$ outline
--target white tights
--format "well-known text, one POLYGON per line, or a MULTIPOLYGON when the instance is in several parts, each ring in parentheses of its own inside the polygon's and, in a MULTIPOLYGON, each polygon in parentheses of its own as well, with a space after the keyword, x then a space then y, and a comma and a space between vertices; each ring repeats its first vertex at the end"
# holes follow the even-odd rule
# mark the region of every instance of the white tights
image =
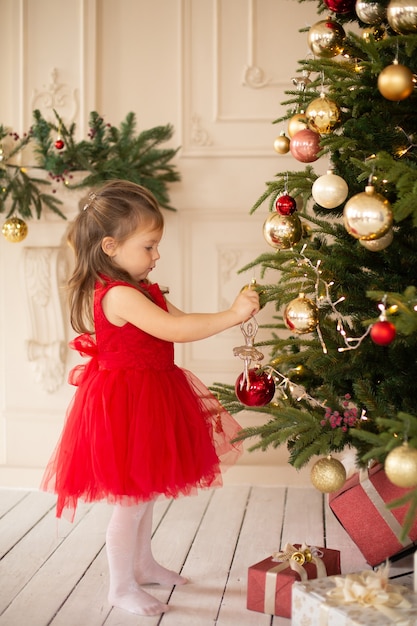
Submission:
POLYGON ((151 548, 153 501, 147 501, 132 506, 116 505, 109 523, 106 534, 106 546, 110 576, 109 602, 114 606, 141 615, 156 615, 165 612, 168 607, 164 604, 143 590, 140 585, 154 583, 171 586, 187 583, 187 579, 172 571, 165 568, 155 561, 151 548))

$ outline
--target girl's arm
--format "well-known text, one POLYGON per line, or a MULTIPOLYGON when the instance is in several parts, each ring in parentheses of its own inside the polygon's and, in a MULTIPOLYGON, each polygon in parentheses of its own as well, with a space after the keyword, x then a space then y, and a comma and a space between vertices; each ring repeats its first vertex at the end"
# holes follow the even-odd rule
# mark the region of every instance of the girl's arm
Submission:
POLYGON ((109 321, 116 326, 122 326, 128 322, 148 333, 161 339, 178 343, 195 341, 209 337, 229 328, 244 322, 259 311, 259 299, 256 291, 248 289, 239 294, 229 309, 216 313, 184 313, 169 303, 167 312, 162 309, 141 293, 134 288, 119 285, 111 288, 104 297, 102 303, 104 313, 109 321))

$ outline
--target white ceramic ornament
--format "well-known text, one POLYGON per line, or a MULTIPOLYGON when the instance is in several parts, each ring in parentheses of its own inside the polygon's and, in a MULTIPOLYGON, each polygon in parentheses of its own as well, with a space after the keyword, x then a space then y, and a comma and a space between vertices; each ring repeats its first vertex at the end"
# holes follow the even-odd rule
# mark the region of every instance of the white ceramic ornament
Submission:
POLYGON ((345 200, 348 194, 348 186, 345 180, 341 177, 333 173, 332 170, 328 170, 326 174, 317 178, 312 187, 312 196, 316 203, 327 209, 332 209, 341 205, 345 200))

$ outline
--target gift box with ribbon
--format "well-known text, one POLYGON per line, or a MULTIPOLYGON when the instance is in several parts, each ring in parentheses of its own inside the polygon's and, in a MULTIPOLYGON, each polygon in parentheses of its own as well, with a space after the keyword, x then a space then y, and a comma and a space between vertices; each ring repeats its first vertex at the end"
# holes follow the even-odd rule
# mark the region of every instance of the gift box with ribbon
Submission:
POLYGON ((386 504, 404 495, 408 491, 392 484, 387 477, 381 465, 375 465, 368 470, 362 470, 349 478, 340 490, 329 495, 329 504, 330 508, 353 541, 358 547, 368 563, 372 566, 379 565, 389 558, 400 553, 413 544, 417 539, 417 519, 407 537, 402 543, 399 539, 402 525, 407 509, 403 507, 395 509, 388 509, 386 504))
POLYGON ((356 574, 349 574, 345 576, 333 576, 321 579, 303 582, 298 582, 293 585, 292 602, 292 612, 293 624, 313 626, 392 626, 417 626, 417 595, 405 586, 394 584, 388 579, 388 567, 384 567, 376 571, 371 570, 356 574))
POLYGON ((326 548, 311 547, 304 544, 286 544, 282 551, 274 553, 269 557, 248 568, 247 609, 273 615, 278 615, 287 618, 291 617, 291 592, 294 582, 332 575, 340 573, 340 551, 326 548))

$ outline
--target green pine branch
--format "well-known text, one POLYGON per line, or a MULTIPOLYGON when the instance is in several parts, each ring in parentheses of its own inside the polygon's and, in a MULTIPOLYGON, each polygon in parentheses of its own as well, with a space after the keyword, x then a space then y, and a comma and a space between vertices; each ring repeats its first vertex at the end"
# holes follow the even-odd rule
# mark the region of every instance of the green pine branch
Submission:
POLYGON ((9 216, 16 214, 26 219, 39 218, 46 206, 65 220, 65 216, 59 208, 60 202, 53 194, 49 194, 41 188, 63 181, 67 189, 88 188, 96 186, 107 180, 118 178, 132 181, 149 189, 163 208, 173 210, 169 201, 169 184, 181 179, 173 161, 179 148, 169 148, 161 146, 172 139, 173 127, 169 124, 137 132, 135 114, 130 111, 118 127, 109 124, 95 111, 90 113, 88 139, 77 140, 75 122, 67 126, 55 110, 53 122, 45 119, 38 109, 33 114, 33 123, 29 132, 22 138, 0 125, 0 142, 12 134, 15 144, 8 148, 7 154, 1 153, 0 170, 0 210, 9 216), (32 171, 12 164, 15 157, 19 155, 28 145, 32 146, 36 159, 36 168, 46 170, 50 177, 46 180, 32 175, 32 171), (78 183, 72 183, 72 173, 76 171, 86 172, 85 177, 78 183), (57 138, 64 142, 62 150, 56 147, 57 138))

